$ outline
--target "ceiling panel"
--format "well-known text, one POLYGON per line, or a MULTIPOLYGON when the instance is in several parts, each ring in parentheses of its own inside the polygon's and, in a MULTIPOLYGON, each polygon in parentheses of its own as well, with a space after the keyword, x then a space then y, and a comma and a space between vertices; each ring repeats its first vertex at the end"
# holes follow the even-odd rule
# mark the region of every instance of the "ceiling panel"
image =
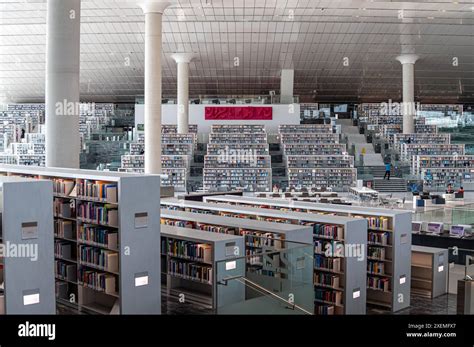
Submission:
MULTIPOLYGON (((295 92, 302 100, 331 101, 398 100, 401 96, 401 66, 394 58, 402 52, 414 52, 422 58, 416 65, 415 91, 419 100, 437 100, 449 102, 474 102, 474 1, 439 0, 435 1, 343 0, 180 0, 165 11, 163 27, 163 97, 176 97, 176 64, 170 57, 173 52, 194 51, 197 56, 190 69, 190 96, 268 94, 270 90, 279 90, 279 73, 282 68, 295 68, 295 92), (239 58, 239 66, 234 65, 234 58, 239 58), (460 63, 453 67, 454 57, 460 63)), ((136 95, 143 94, 144 30, 144 17, 141 10, 133 2, 124 0, 83 0, 81 22, 81 98, 85 101, 133 101, 136 95)), ((46 0, 0 0, 0 101, 44 101, 46 0)))

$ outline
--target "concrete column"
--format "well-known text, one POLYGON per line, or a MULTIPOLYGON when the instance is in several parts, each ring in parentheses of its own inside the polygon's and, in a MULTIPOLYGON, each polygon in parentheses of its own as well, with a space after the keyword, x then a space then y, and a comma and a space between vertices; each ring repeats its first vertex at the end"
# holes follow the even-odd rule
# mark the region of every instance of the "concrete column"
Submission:
POLYGON ((46 166, 53 167, 79 168, 80 162, 79 112, 80 82, 80 22, 81 0, 47 0, 46 67, 45 85, 46 166))
POLYGON ((292 69, 282 69, 281 71, 281 75, 280 98, 280 103, 283 104, 289 104, 293 103, 294 83, 294 70, 292 69))
POLYGON ((188 133, 189 129, 189 64, 192 60, 194 58, 194 54, 190 53, 177 53, 171 56, 176 61, 178 70, 177 77, 177 129, 178 133, 183 134, 188 133))
POLYGON ((162 18, 164 10, 171 4, 169 1, 151 0, 144 0, 139 3, 145 15, 145 98, 144 132, 145 134, 145 173, 152 174, 161 174, 161 124, 162 117, 161 113, 162 101, 162 68, 161 64, 162 46, 162 18))
POLYGON ((415 124, 414 119, 416 115, 416 109, 414 99, 414 68, 416 61, 420 58, 414 54, 403 54, 395 58, 402 64, 403 74, 403 105, 402 109, 403 115, 403 133, 408 134, 415 133, 415 124))

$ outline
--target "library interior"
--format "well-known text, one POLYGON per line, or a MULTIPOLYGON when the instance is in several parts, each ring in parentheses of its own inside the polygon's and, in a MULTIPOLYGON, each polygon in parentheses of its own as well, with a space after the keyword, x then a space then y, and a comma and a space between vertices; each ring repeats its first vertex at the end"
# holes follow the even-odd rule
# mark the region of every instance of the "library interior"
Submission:
POLYGON ((474 314, 474 4, 471 0, 400 1, 330 0, 0 0, 0 260, 0 314, 87 315, 465 315, 474 314))

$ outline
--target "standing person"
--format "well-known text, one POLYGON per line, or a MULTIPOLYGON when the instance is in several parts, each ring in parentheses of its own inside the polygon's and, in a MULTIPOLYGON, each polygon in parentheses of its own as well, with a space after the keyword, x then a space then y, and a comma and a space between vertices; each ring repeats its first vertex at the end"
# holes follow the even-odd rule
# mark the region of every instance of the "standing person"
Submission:
POLYGON ((389 179, 390 181, 391 169, 391 163, 389 162, 388 161, 385 165, 385 170, 384 181, 386 177, 388 181, 389 179))

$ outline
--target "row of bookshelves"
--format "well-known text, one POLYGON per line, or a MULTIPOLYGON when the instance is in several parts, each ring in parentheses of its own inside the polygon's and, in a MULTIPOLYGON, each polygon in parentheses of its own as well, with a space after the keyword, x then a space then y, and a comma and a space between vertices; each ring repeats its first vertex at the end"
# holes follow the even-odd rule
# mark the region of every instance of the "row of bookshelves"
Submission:
POLYGON ((320 144, 283 144, 283 152, 285 156, 292 155, 343 155, 346 151, 346 144, 332 144, 322 143, 320 144))
POLYGON ((340 134, 326 133, 284 133, 279 135, 282 144, 310 144, 329 143, 333 143, 337 144, 340 140, 340 134))
POLYGON ((316 188, 321 187, 332 188, 338 190, 347 190, 354 185, 357 179, 357 170, 352 168, 288 168, 287 173, 289 186, 296 187, 316 188))
POLYGON ((210 133, 209 138, 209 144, 224 144, 229 145, 250 143, 259 144, 268 144, 267 137, 267 133, 210 133))
POLYGON ((54 234, 55 241, 50 243, 56 259, 56 298, 66 302, 80 310, 89 310, 95 313, 107 314, 120 313, 146 313, 155 314, 161 312, 159 279, 160 263, 159 253, 154 257, 149 257, 160 245, 160 224, 153 212, 159 208, 159 204, 151 196, 159 196, 160 176, 141 176, 71 169, 32 168, 1 165, 0 172, 9 176, 19 176, 52 181, 53 192, 54 234), (132 271, 147 274, 147 286, 139 287, 126 285, 132 275, 123 273, 124 267, 131 270, 130 266, 135 267, 132 271), (140 229, 140 238, 131 237, 140 229), (71 294, 77 299, 70 303, 71 294), (122 204, 133 208, 119 208, 122 204), (122 246, 130 250, 129 255, 122 246))
POLYGON ((278 133, 282 135, 285 134, 290 134, 294 133, 301 134, 326 133, 333 133, 333 126, 325 124, 303 124, 293 125, 285 124, 281 124, 278 129, 278 133))
POLYGON ((211 133, 233 134, 266 134, 265 125, 253 124, 244 124, 240 125, 234 124, 225 125, 221 124, 213 124, 211 127, 211 133))
POLYGON ((420 134, 394 134, 394 149, 400 152, 402 144, 435 144, 450 145, 450 134, 430 134, 422 133, 420 134))
POLYGON ((224 153, 220 155, 206 155, 204 162, 204 168, 225 168, 229 169, 248 168, 271 168, 271 157, 267 155, 256 155, 248 151, 229 151, 228 154, 224 153))
POLYGON ((448 156, 465 155, 465 145, 461 144, 433 144, 429 143, 411 144, 403 143, 400 147, 400 160, 411 164, 414 157, 419 156, 431 155, 440 156, 448 156))
MULTIPOLYGON (((408 307, 409 303, 410 288, 409 281, 411 265, 409 256, 411 251, 411 212, 364 207, 352 207, 350 211, 342 206, 305 202, 297 202, 284 199, 258 198, 249 196, 243 197, 226 195, 226 196, 208 196, 203 200, 210 205, 214 204, 215 208, 223 211, 232 209, 231 205, 225 208, 226 204, 240 205, 232 208, 242 209, 241 213, 249 208, 258 209, 270 209, 269 213, 273 213, 275 209, 280 209, 287 214, 286 220, 293 215, 309 214, 311 217, 315 214, 335 214, 356 219, 367 219, 367 225, 365 229, 366 253, 368 262, 367 273, 368 289, 374 288, 379 290, 368 290, 367 295, 368 301, 382 307, 389 307, 393 311, 408 307), (381 274, 374 271, 374 265, 369 264, 378 264, 375 270, 384 268, 384 276, 383 281, 376 276, 381 274), (403 303, 398 300, 400 293, 403 298, 403 303)), ((329 249, 333 249, 337 246, 333 243, 343 239, 339 232, 335 235, 334 228, 325 233, 330 241, 319 240, 315 245, 315 254, 321 255, 328 246, 324 243, 331 242, 329 249)), ((187 206, 204 209, 204 206, 187 206)), ((346 244, 349 233, 345 231, 346 244)), ((175 205, 170 200, 169 205, 175 205)))
POLYGON ((474 168, 474 155, 446 155, 442 156, 432 155, 418 155, 413 158, 412 163, 412 175, 420 175, 422 169, 440 169, 457 168, 469 170, 470 168, 474 168))
POLYGON ((215 190, 219 187, 229 190, 242 189, 249 192, 267 192, 271 191, 272 183, 272 170, 267 168, 245 168, 241 169, 209 168, 205 168, 203 171, 203 181, 204 189, 211 191, 215 190))
MULTIPOLYGON (((161 129, 162 134, 177 134, 177 125, 175 124, 162 124, 161 129)), ((189 124, 188 127, 188 133, 198 134, 198 125, 196 124, 189 124)))
POLYGON ((305 155, 287 155, 286 158, 286 164, 288 168, 321 168, 354 168, 354 157, 346 155, 313 155, 309 156, 305 155))
POLYGON ((448 184, 452 184, 455 186, 462 186, 466 183, 474 183, 474 168, 467 167, 461 168, 450 167, 448 168, 424 168, 420 170, 420 175, 424 182, 425 186, 432 188, 436 188, 440 190, 444 190, 448 184))
POLYGON ((217 156, 224 155, 229 155, 232 153, 252 153, 252 155, 269 155, 269 145, 266 143, 257 144, 253 143, 238 143, 230 145, 228 144, 219 144, 207 144, 207 155, 217 156))

